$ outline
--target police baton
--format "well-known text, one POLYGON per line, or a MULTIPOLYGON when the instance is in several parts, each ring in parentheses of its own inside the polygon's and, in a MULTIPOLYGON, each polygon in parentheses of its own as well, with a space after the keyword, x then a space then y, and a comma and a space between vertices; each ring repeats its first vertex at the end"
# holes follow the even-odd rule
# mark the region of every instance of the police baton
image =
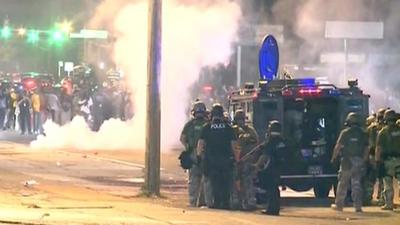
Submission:
POLYGON ((242 157, 237 161, 238 164, 242 162, 247 160, 249 158, 255 153, 261 150, 262 149, 261 147, 264 143, 265 145, 265 141, 261 143, 256 146, 250 151, 242 157))

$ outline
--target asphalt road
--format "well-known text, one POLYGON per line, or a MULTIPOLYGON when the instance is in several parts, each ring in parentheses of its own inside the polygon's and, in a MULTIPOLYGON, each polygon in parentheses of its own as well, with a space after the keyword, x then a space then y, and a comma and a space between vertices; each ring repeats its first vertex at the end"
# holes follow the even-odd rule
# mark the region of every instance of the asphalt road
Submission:
POLYGON ((91 151, 63 150, 49 150, 43 151, 30 149, 27 144, 33 137, 24 137, 8 132, 2 132, 0 138, 0 224, 265 224, 374 224, 400 224, 400 212, 383 212, 377 207, 366 207, 363 214, 355 214, 352 208, 346 208, 345 213, 336 213, 328 208, 333 199, 315 199, 312 192, 299 193, 290 190, 282 191, 282 217, 273 217, 260 215, 259 211, 252 212, 224 211, 205 209, 195 209, 187 207, 186 181, 187 174, 177 166, 177 152, 163 152, 161 162, 162 198, 151 199, 140 197, 141 189, 143 182, 143 164, 144 154, 142 150, 120 151, 107 151, 95 150, 91 151))

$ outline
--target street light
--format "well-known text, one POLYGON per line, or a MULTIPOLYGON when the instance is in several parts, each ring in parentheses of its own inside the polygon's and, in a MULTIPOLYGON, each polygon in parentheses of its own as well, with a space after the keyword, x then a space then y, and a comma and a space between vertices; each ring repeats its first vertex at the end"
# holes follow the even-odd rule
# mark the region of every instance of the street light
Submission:
POLYGON ((22 27, 18 29, 18 35, 20 36, 24 36, 26 33, 26 29, 22 27))
POLYGON ((67 34, 69 34, 72 30, 72 22, 68 21, 63 21, 60 25, 59 23, 59 27, 61 31, 67 34))

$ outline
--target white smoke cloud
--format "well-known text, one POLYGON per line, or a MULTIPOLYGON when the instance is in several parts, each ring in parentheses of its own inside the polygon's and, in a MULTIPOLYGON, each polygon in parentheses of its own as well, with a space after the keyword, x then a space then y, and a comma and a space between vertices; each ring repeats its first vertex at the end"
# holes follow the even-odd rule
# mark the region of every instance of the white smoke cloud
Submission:
MULTIPOLYGON (((397 75, 399 68, 397 63, 390 63, 384 62, 384 55, 398 54, 400 49, 398 48, 400 16, 397 12, 400 6, 400 1, 396 0, 337 0, 333 1, 319 0, 280 0, 271 5, 271 18, 275 23, 284 25, 285 29, 285 43, 281 52, 281 63, 307 65, 314 64, 320 57, 320 53, 339 53, 344 51, 344 44, 342 39, 326 39, 324 34, 325 28, 325 21, 339 20, 344 21, 380 21, 384 22, 384 39, 376 41, 366 40, 348 40, 349 54, 364 54, 366 59, 365 63, 355 64, 348 63, 348 76, 358 78, 360 85, 364 92, 371 95, 370 101, 373 111, 379 108, 389 106, 396 109, 400 109, 399 103, 387 100, 397 89, 400 82, 397 75)), ((331 63, 329 64, 320 65, 324 70, 314 76, 326 76, 337 85, 344 86, 339 81, 343 74, 343 64, 339 63, 331 63)))
MULTIPOLYGON (((162 141, 162 149, 169 149, 178 143, 180 132, 187 118, 185 111, 190 95, 188 90, 198 79, 201 68, 227 62, 231 54, 231 44, 235 39, 241 12, 238 4, 228 0, 191 1, 187 0, 169 0, 163 2, 163 14, 161 94, 162 121, 161 125, 162 141)), ((91 24, 95 26, 105 25, 116 34, 116 40, 113 52, 113 59, 117 66, 122 69, 127 79, 127 85, 132 89, 135 114, 134 120, 125 123, 115 120, 106 121, 98 133, 91 132, 86 126, 82 118, 76 118, 68 125, 60 127, 50 123, 45 126, 46 137, 40 137, 30 145, 36 148, 65 148, 88 149, 143 149, 145 138, 147 67, 147 36, 148 32, 147 19, 147 1, 106 0, 99 7, 91 24)))

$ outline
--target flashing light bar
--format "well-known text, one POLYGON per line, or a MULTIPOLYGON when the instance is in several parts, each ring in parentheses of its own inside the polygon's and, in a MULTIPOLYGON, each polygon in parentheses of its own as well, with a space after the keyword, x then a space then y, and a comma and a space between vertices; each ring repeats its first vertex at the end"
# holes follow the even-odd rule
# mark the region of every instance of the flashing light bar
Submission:
POLYGON ((317 95, 321 94, 322 90, 318 88, 314 89, 316 88, 303 88, 298 91, 300 95, 317 95))
POLYGON ((306 86, 314 86, 316 84, 316 80, 313 78, 307 78, 299 80, 299 84, 306 86))
POLYGON ((318 88, 302 88, 300 89, 295 91, 290 89, 287 89, 282 91, 282 96, 288 97, 297 95, 301 97, 306 96, 320 96, 322 93, 324 91, 318 88))

